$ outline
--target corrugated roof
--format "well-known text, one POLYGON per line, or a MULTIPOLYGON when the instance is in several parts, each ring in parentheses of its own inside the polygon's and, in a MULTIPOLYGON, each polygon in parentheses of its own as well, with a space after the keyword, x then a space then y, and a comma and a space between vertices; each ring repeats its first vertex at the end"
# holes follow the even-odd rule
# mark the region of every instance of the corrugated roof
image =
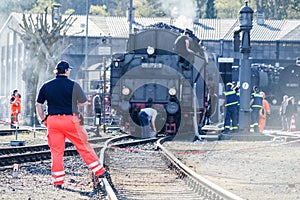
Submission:
POLYGON ((293 41, 300 41, 300 25, 299 25, 294 29, 290 31, 290 32, 285 35, 286 36, 281 39, 281 40, 285 40, 290 41, 288 40, 293 41))
POLYGON ((254 22, 253 25, 250 36, 251 40, 260 41, 264 41, 277 40, 280 33, 283 29, 284 25, 285 25, 286 21, 282 20, 265 20, 265 23, 262 25, 260 25, 254 22))
POLYGON ((277 40, 288 41, 300 41, 300 20, 287 20, 284 27, 282 29, 278 36, 277 40))
POLYGON ((232 31, 234 24, 238 21, 235 19, 200 19, 196 22, 195 23, 195 33, 197 37, 202 40, 218 40, 226 38, 226 35, 232 31))
MULTIPOLYGON (((259 26, 254 19, 250 36, 252 41, 274 41, 278 40, 283 41, 300 41, 300 20, 265 20, 264 24, 259 26)), ((200 19, 192 25, 187 25, 187 27, 193 27, 194 32, 197 37, 202 40, 232 40, 234 30, 239 28, 239 24, 237 19, 200 19)), ((88 33, 89 37, 109 36, 121 38, 127 38, 129 34, 129 25, 126 17, 113 17, 93 16, 89 16, 89 31, 88 33)), ((76 20, 67 33, 68 35, 85 36, 85 32, 86 16, 83 15, 79 16, 73 16, 76 20)), ((139 24, 145 26, 161 22, 172 25, 174 25, 174 20, 170 18, 134 18, 138 25, 139 24)), ((21 24, 22 17, 22 13, 13 13, 9 19, 13 18, 21 24)))
MULTIPOLYGON (((69 29, 67 33, 68 35, 85 36, 86 34, 85 29, 86 31, 86 16, 81 16, 77 15, 72 17, 77 19, 75 21, 73 24, 69 29)), ((95 23, 89 18, 88 25, 88 35, 91 37, 96 37, 100 36, 105 35, 107 34, 95 23)))
POLYGON ((129 33, 129 27, 128 23, 127 18, 123 17, 108 17, 106 20, 106 22, 110 32, 106 34, 113 36, 111 37, 128 37, 129 33))
MULTIPOLYGON (((113 37, 123 37, 127 38, 129 34, 129 23, 126 17, 102 17, 92 16, 91 15, 90 20, 97 24, 106 34, 107 35, 109 35, 113 37)), ((160 22, 162 22, 170 24, 170 18, 134 18, 137 23, 137 25, 133 24, 133 28, 139 26, 139 24, 145 26, 146 26, 160 22)))

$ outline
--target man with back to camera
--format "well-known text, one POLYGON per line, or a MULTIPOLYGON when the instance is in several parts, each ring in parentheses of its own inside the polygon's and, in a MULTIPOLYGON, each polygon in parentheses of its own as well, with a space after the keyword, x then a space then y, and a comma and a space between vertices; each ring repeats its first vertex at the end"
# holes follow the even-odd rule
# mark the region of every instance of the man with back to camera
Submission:
POLYGON ((254 132, 259 133, 259 113, 262 107, 263 101, 263 96, 260 92, 259 88, 256 86, 254 86, 253 89, 253 93, 251 95, 250 106, 252 111, 251 112, 251 123, 250 128, 253 128, 254 132))
POLYGON ((232 128, 232 132, 238 132, 238 103, 237 88, 234 88, 232 83, 230 82, 229 81, 226 85, 226 89, 224 93, 225 97, 225 112, 224 129, 224 133, 226 134, 230 133, 230 129, 232 128))
POLYGON ((81 121, 78 116, 79 112, 77 107, 87 105, 87 98, 79 84, 68 78, 72 69, 66 61, 60 61, 56 66, 54 71, 57 77, 44 83, 40 89, 37 98, 36 105, 37 113, 42 123, 48 128, 48 135, 47 133, 48 142, 51 152, 52 165, 51 166, 52 178, 54 186, 61 189, 64 182, 65 173, 63 164, 63 160, 65 145, 65 139, 67 138, 71 141, 86 164, 96 177, 102 178, 109 174, 104 168, 100 162, 94 150, 88 142, 88 138, 85 128, 81 125, 81 121), (46 117, 43 111, 43 105, 47 100, 48 114, 46 117))

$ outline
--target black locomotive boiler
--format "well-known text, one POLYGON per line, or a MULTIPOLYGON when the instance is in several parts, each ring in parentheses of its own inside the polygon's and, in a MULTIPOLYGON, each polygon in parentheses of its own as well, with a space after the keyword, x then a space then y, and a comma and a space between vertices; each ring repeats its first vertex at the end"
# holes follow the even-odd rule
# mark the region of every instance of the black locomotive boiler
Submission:
POLYGON ((174 51, 174 43, 177 37, 181 35, 184 30, 161 23, 138 30, 129 36, 128 44, 126 53, 122 54, 116 54, 112 56, 110 85, 111 105, 117 112, 119 116, 122 116, 121 121, 125 130, 138 137, 140 136, 140 132, 139 121, 137 115, 140 110, 145 107, 148 99, 152 99, 155 108, 158 112, 156 123, 158 133, 174 135, 178 138, 181 138, 189 140, 193 138, 197 129, 199 109, 203 109, 206 90, 205 79, 205 74, 207 62, 205 52, 200 44, 200 40, 193 35, 190 41, 191 47, 195 53, 193 61, 188 62, 174 51))

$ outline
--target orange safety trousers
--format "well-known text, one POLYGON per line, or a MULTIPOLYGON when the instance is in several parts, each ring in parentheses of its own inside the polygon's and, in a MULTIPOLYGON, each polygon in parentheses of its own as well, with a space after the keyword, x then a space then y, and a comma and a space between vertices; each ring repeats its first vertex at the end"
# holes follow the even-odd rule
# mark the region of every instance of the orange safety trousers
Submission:
POLYGON ((263 106, 261 110, 260 109, 259 120, 259 131, 262 132, 264 131, 266 120, 267 114, 270 114, 270 107, 268 102, 266 102, 268 101, 264 99, 263 102, 263 106), (264 110, 264 111, 262 110, 263 108, 264 110))
POLYGON ((65 172, 64 170, 63 159, 65 147, 65 142, 66 138, 70 140, 86 164, 92 172, 94 172, 95 176, 100 176, 106 171, 100 162, 94 150, 90 145, 88 141, 88 137, 86 131, 82 125, 80 125, 80 119, 75 115, 50 115, 47 119, 47 124, 46 124, 48 131, 47 137, 49 146, 51 151, 51 156, 52 164, 51 168, 53 184, 56 185, 60 185, 64 183, 65 172))
POLYGON ((264 129, 266 121, 266 117, 261 115, 260 114, 259 123, 259 130, 260 132, 264 131, 264 129))

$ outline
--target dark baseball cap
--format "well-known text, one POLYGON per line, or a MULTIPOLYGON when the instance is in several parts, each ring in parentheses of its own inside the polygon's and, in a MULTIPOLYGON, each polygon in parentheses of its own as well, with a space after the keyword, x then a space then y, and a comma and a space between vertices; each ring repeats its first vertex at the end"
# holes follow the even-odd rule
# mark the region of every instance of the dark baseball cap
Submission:
POLYGON ((63 60, 61 61, 59 61, 56 66, 55 69, 60 70, 58 71, 62 71, 67 69, 71 69, 74 68, 70 66, 69 63, 63 60))

